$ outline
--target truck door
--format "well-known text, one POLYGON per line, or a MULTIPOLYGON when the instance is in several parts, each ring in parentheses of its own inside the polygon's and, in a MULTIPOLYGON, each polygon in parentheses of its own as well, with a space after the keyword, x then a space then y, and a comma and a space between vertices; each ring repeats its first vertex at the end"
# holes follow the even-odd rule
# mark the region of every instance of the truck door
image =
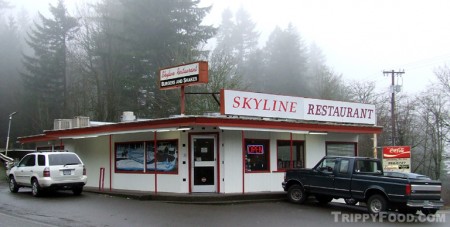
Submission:
POLYGON ((320 194, 334 195, 334 171, 336 160, 336 158, 324 158, 321 162, 317 164, 313 171, 313 175, 310 180, 311 185, 310 186, 312 190, 313 191, 320 194))
POLYGON ((351 195, 350 191, 351 187, 351 167, 351 163, 349 159, 342 158, 336 165, 334 181, 334 192, 337 196, 342 197, 350 197, 351 195))

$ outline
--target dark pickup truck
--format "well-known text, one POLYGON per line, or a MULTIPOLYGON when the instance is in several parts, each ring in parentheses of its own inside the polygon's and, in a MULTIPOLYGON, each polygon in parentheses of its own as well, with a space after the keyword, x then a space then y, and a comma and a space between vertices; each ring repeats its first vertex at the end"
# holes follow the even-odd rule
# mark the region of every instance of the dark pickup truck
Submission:
POLYGON ((380 160, 371 158, 357 157, 337 157, 325 156, 313 169, 296 169, 286 170, 285 179, 282 185, 287 194, 289 201, 296 203, 304 203, 309 195, 314 195, 319 203, 325 204, 329 202, 333 199, 344 198, 347 204, 355 204, 358 202, 366 202, 369 213, 377 213, 392 210, 397 210, 403 213, 416 213, 419 209, 425 214, 434 214, 438 209, 444 205, 441 195, 441 182, 432 180, 422 175, 397 173, 384 173, 382 167, 380 160))

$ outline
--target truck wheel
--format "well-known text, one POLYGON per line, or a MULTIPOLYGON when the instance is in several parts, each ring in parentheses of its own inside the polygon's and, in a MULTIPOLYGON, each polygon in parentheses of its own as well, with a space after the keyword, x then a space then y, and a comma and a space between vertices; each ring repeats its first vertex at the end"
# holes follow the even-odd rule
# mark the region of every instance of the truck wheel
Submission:
POLYGON ((294 203, 303 204, 306 200, 308 196, 303 187, 299 185, 291 185, 293 186, 289 187, 288 193, 287 193, 289 201, 294 203))
POLYGON ((348 205, 355 205, 359 202, 352 198, 348 198, 350 199, 344 199, 345 203, 348 205))
POLYGON ((383 196, 379 194, 375 194, 371 196, 370 196, 367 203, 367 206, 369 213, 375 214, 386 211, 387 209, 387 201, 384 196, 383 196))
POLYGON ((432 215, 436 214, 437 210, 438 209, 423 209, 421 210, 423 214, 428 216, 428 215, 432 214, 432 215))
POLYGON ((14 178, 14 177, 11 176, 9 179, 9 188, 11 192, 16 193, 18 192, 19 188, 14 178))
POLYGON ((32 182, 32 194, 34 197, 38 197, 41 196, 42 192, 42 190, 37 180, 35 179, 33 179, 32 182))
POLYGON ((333 198, 328 196, 320 195, 316 195, 315 198, 316 196, 316 200, 320 203, 318 204, 325 205, 332 201, 333 198))

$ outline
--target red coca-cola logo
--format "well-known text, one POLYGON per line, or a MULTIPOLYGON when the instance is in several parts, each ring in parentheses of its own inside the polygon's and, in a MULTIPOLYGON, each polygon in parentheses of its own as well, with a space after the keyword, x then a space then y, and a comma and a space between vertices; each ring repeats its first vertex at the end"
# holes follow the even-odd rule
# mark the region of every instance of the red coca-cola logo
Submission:
POLYGON ((383 147, 383 158, 410 158, 411 155, 410 150, 410 146, 390 146, 388 147, 383 147))

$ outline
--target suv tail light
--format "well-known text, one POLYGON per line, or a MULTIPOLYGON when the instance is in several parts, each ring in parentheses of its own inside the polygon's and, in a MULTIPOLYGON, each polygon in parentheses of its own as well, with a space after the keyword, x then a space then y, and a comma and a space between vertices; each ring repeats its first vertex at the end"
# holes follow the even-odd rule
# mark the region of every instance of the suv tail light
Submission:
POLYGON ((83 175, 86 175, 86 171, 87 173, 85 166, 83 166, 83 175))
POLYGON ((407 195, 411 195, 411 184, 407 184, 406 186, 405 193, 407 195))
POLYGON ((44 167, 43 176, 44 177, 50 177, 50 169, 51 168, 47 167, 45 169, 44 167))

